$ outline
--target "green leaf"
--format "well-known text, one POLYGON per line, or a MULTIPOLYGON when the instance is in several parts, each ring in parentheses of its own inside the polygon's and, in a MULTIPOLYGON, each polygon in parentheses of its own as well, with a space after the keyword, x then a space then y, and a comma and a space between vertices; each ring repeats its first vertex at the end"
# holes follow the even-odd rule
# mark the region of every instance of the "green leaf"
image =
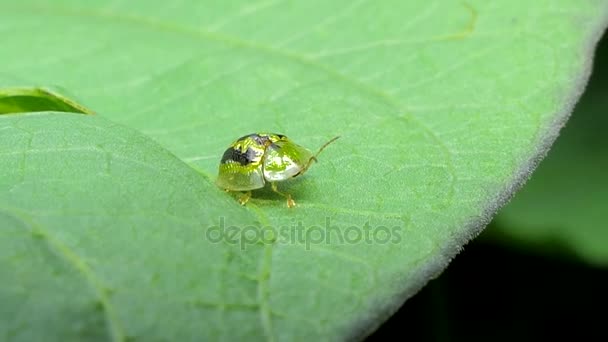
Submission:
POLYGON ((74 101, 50 89, 38 88, 8 88, 4 89, 0 88, 0 114, 5 114, 44 111, 54 111, 71 112, 89 114, 93 114, 93 112, 74 101))
POLYGON ((597 68, 592 77, 588 87, 573 115, 546 159, 542 163, 530 181, 507 207, 502 210, 496 221, 496 226, 487 233, 489 238, 516 242, 537 250, 569 255, 598 266, 608 267, 608 232, 605 221, 606 203, 608 203, 608 180, 605 173, 608 168, 608 138, 605 132, 608 122, 606 115, 608 100, 605 95, 608 91, 608 68, 605 67, 608 60, 608 45, 604 42, 596 63, 597 68))
POLYGON ((606 23, 607 1, 439 1, 435 2, 309 1, 218 2, 204 1, 23 1, 0 5, 0 30, 4 33, 0 87, 61 86, 100 115, 94 117, 69 114, 24 114, 0 116, 0 199, 3 251, 0 255, 3 282, 0 330, 15 340, 125 339, 150 340, 249 339, 253 340, 358 339, 369 333, 447 264, 470 238, 477 234, 535 166, 566 119, 587 78, 592 51, 606 23), (326 149, 306 175, 279 187, 293 196, 298 207, 287 209, 283 198, 269 191, 256 192, 245 208, 212 184, 220 157, 235 138, 257 131, 276 131, 313 150, 335 135, 342 137, 326 149), (234 242, 227 233, 239 232, 234 242), (224 239, 217 239, 223 225, 224 239))

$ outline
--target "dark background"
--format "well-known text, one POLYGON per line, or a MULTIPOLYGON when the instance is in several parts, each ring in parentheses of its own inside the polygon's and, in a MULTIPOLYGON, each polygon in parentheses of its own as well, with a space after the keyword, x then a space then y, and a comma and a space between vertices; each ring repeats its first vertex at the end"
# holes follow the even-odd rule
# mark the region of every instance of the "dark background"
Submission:
MULTIPOLYGON (((498 219, 491 223, 479 237, 470 242, 441 275, 426 286, 415 296, 407 301, 400 310, 367 339, 371 341, 382 340, 401 335, 411 341, 544 341, 564 338, 579 341, 608 341, 608 267, 587 262, 567 248, 567 244, 554 243, 548 237, 544 244, 527 244, 515 239, 508 239, 508 228, 498 219)), ((604 99, 608 93, 608 38, 604 37, 598 46, 590 81, 570 120, 546 159, 552 158, 555 148, 582 126, 601 131, 602 138, 608 136, 608 109, 600 108, 594 116, 583 113, 582 105, 600 97, 604 99)), ((608 214, 608 203, 594 203, 605 208, 608 214)), ((595 191, 608 191, 599 185, 595 191)), ((547 163, 542 162, 537 171, 547 163)), ((512 202, 519 200, 516 194, 512 202)))

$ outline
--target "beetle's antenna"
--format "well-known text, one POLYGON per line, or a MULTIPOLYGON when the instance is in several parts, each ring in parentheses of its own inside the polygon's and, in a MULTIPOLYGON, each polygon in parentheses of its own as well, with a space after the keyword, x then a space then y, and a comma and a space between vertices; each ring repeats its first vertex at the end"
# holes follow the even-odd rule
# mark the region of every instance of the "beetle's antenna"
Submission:
POLYGON ((327 142, 322 146, 319 149, 316 154, 311 157, 306 165, 298 174, 298 175, 302 174, 311 166, 313 161, 317 163, 317 158, 320 153, 329 145, 338 139, 341 136, 336 136, 327 142))
POLYGON ((339 138, 340 138, 340 136, 336 136, 327 142, 322 146, 321 147, 317 152, 312 158, 316 161, 316 157, 329 145, 335 141, 339 138))

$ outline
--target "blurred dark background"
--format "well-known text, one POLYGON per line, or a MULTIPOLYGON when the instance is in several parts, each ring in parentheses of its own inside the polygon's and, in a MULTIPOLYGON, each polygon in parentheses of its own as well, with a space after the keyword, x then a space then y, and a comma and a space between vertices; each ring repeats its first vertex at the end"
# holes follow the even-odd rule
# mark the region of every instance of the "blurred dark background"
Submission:
POLYGON ((441 275, 426 286, 371 336, 368 341, 384 340, 401 335, 411 341, 541 341, 570 338, 580 341, 608 341, 608 223, 608 132, 608 38, 604 37, 598 46, 590 81, 572 116, 549 153, 528 182, 479 237, 470 242, 441 275))

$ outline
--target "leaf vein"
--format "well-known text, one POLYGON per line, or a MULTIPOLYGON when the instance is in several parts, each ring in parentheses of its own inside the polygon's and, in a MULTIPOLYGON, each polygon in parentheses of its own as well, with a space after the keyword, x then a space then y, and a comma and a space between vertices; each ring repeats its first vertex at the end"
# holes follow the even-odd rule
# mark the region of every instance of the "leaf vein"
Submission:
POLYGON ((44 240, 52 251, 56 252, 86 280, 94 291, 104 311, 104 316, 107 322, 113 341, 125 341, 125 335, 122 326, 117 317, 112 304, 107 294, 108 289, 94 272, 83 259, 70 248, 59 240, 54 237, 45 230, 38 224, 31 219, 25 212, 18 214, 20 220, 31 227, 30 232, 36 235, 44 240))

